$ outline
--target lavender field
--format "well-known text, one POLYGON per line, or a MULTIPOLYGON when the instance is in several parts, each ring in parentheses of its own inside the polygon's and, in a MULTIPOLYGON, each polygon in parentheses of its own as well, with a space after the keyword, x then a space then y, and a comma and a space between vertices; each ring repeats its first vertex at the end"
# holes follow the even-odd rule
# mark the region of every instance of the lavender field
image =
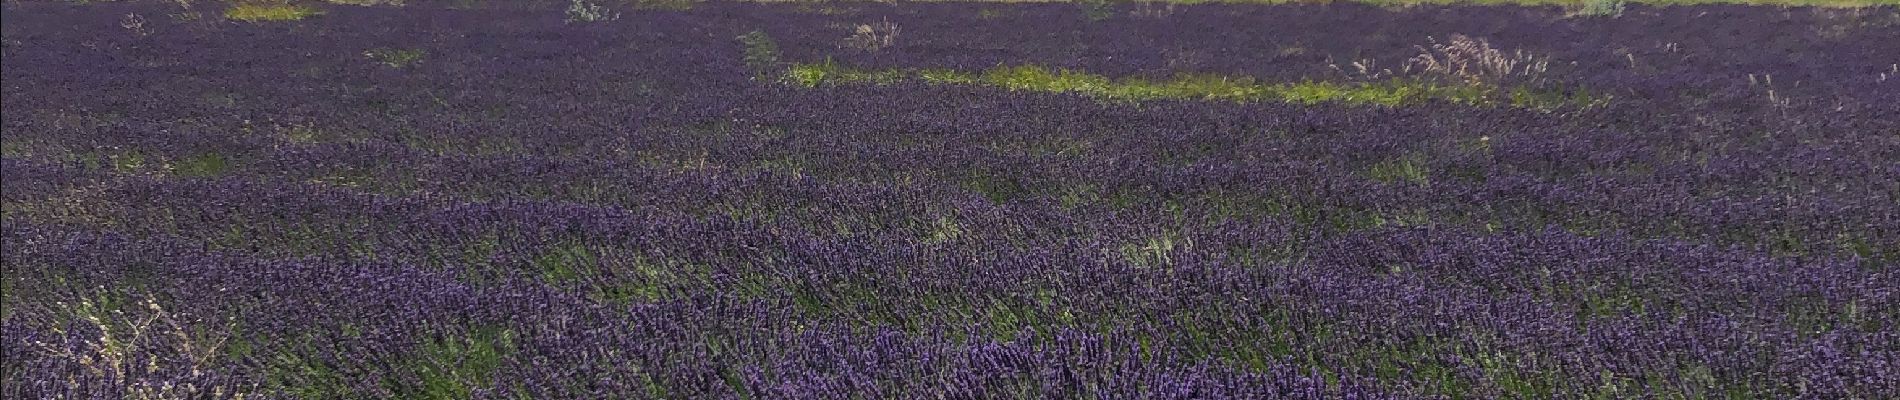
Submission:
POLYGON ((1614 12, 1579 7, 1331 4, 518 2, 414 1, 404 4, 163 2, 8 2, 0 6, 1 134, 0 399, 1900 399, 1900 8, 1617 4, 1614 12))

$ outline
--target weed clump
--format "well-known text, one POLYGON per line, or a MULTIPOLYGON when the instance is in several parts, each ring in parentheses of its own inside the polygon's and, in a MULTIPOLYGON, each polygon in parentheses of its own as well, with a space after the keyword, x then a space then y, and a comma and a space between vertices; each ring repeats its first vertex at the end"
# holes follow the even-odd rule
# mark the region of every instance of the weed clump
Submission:
POLYGON ((900 29, 893 23, 885 20, 877 23, 857 25, 852 35, 844 39, 842 46, 873 52, 893 46, 900 29))
POLYGON ((1628 0, 1585 0, 1582 5, 1572 13, 1577 16, 1600 17, 1619 17, 1624 11, 1628 0))
POLYGON ((1536 79, 1548 70, 1549 59, 1520 50, 1506 51, 1492 46, 1487 40, 1455 34, 1443 43, 1431 38, 1429 46, 1417 46, 1421 53, 1408 61, 1407 69, 1415 69, 1420 72, 1451 77, 1474 83, 1494 82, 1513 77, 1536 79))
POLYGON ((379 64, 394 68, 402 68, 419 63, 426 53, 424 50, 416 49, 400 49, 379 48, 366 51, 364 56, 379 64))
POLYGON ((621 14, 611 10, 603 6, 581 0, 572 0, 569 7, 566 10, 566 21, 570 23, 575 22, 595 22, 610 21, 619 19, 621 14))

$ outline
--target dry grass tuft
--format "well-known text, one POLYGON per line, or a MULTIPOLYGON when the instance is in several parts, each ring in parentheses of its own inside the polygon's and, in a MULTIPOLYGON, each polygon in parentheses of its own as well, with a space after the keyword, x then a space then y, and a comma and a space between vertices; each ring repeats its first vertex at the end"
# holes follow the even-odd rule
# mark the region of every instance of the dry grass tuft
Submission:
MULTIPOLYGON (((206 324, 167 310, 150 296, 142 302, 143 307, 120 307, 108 305, 110 297, 102 297, 100 301, 86 299, 77 304, 60 303, 83 331, 97 335, 75 343, 69 342, 56 343, 36 342, 35 347, 40 354, 80 366, 77 372, 105 380, 125 390, 128 399, 240 399, 248 397, 245 388, 220 386, 200 387, 185 380, 201 376, 225 354, 225 345, 236 325, 234 320, 220 324, 206 324), (160 362, 184 366, 184 376, 167 378, 148 375, 160 371, 160 362)), ((56 337, 68 337, 66 328, 55 328, 56 337)), ((91 381, 95 378, 76 378, 68 382, 91 381)))
POLYGON ((856 26, 853 34, 843 40, 842 47, 855 48, 873 52, 893 46, 900 30, 896 25, 888 20, 884 20, 880 22, 869 24, 861 24, 856 26))
POLYGON ((128 13, 120 20, 120 26, 138 36, 146 36, 152 33, 151 29, 146 27, 147 20, 141 15, 134 13, 128 13))
POLYGON ((1470 83, 1482 83, 1491 82, 1515 76, 1534 79, 1548 70, 1549 57, 1538 57, 1520 50, 1506 51, 1492 47, 1486 40, 1455 34, 1442 44, 1435 39, 1430 39, 1431 45, 1417 47, 1422 53, 1406 61, 1405 70, 1446 76, 1464 80, 1470 83))

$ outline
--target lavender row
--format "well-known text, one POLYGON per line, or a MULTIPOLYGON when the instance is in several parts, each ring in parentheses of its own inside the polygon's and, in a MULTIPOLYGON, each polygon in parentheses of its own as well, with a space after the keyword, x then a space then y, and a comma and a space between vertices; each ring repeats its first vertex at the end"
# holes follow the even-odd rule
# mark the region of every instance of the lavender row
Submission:
MULTIPOLYGON (((1693 238, 1793 254, 1849 254, 1876 261, 1893 259, 1900 175, 1886 160, 1900 155, 1900 143, 1854 133, 1890 128, 1891 120, 1858 118, 1808 123, 1783 121, 1775 134, 1748 131, 1759 119, 1612 130, 1579 127, 1524 111, 1429 110, 1326 109, 1262 105, 1221 107, 1186 103, 1111 108, 1074 98, 1045 98, 900 87, 847 89, 813 94, 765 91, 784 100, 765 100, 716 118, 686 118, 621 134, 593 133, 585 126, 558 126, 543 130, 480 129, 428 131, 406 123, 342 128, 302 125, 205 127, 189 121, 102 121, 52 112, 16 118, 13 146, 47 158, 72 158, 101 167, 111 164, 212 164, 212 175, 227 173, 297 181, 319 180, 380 190, 444 193, 463 198, 555 197, 620 204, 707 202, 619 182, 711 189, 714 197, 774 188, 747 181, 819 178, 840 192, 884 191, 878 186, 895 184, 894 196, 980 196, 996 202, 1044 202, 1070 206, 1174 201, 1232 215, 1310 206, 1345 210, 1346 226, 1364 226, 1374 218, 1407 218, 1534 230, 1553 224, 1584 231, 1631 231, 1659 237, 1693 238), (960 110, 920 106, 864 113, 870 102, 900 98, 912 105, 952 96, 1012 103, 979 120, 960 110)), ((430 119, 467 119, 467 115, 443 114, 430 119)))
POLYGON ((640 11, 606 23, 566 23, 557 11, 339 8, 307 21, 249 24, 170 20, 171 4, 9 4, 4 19, 3 189, 6 397, 179 397, 680 398, 1000 397, 1191 398, 1690 397, 1897 398, 1894 261, 1900 260, 1900 142, 1881 55, 1892 53, 1890 8, 1849 14, 1728 7, 1636 8, 1623 19, 1558 19, 1554 8, 1425 8, 1401 12, 1354 6, 1121 8, 1093 23, 1072 5, 702 5, 686 11, 640 11), (1273 80, 1352 79, 1327 64, 1402 60, 1457 32, 1559 61, 1540 77, 1499 77, 1509 83, 1579 86, 1611 94, 1602 108, 1539 112, 1433 103, 1399 108, 1178 101, 1107 103, 1079 96, 901 82, 885 86, 787 86, 772 81, 774 62, 832 60, 862 67, 979 69, 1001 64, 1038 64, 1119 76, 1219 73, 1273 80), (875 51, 840 39, 856 27, 889 19, 904 35, 875 51), (1209 36, 1175 33, 1206 20, 1238 26, 1209 36), (758 34, 776 41, 779 59, 758 63, 758 34), (1344 31, 1346 21, 1386 21, 1370 35, 1344 31), (151 17, 147 31, 121 26, 126 12, 151 17))
MULTIPOLYGON (((1580 357, 1625 344, 1577 342, 1577 333, 1632 329, 1631 337, 1667 338, 1646 353, 1690 357, 1680 346, 1726 343, 1722 354, 1750 354, 1816 340, 1844 340, 1876 358, 1843 360, 1842 368, 1883 361, 1882 335, 1890 335, 1891 280, 1862 274, 1853 264, 1825 263, 1796 266, 1674 243, 1623 248, 1620 239, 1590 239, 1557 233, 1501 240, 1416 230, 1357 235, 1326 243, 1302 261, 1244 268, 1218 252, 1243 243, 1288 242, 1290 238, 1239 228, 1215 235, 1174 238, 1190 245, 1157 254, 1102 258, 1103 254, 1128 254, 1118 243, 1060 241, 1012 251, 1007 243, 961 242, 918 248, 912 236, 833 240, 753 233, 677 220, 625 225, 644 219, 607 210, 529 205, 482 211, 485 207, 431 213, 453 224, 376 223, 338 232, 307 224, 318 236, 358 238, 332 251, 360 258, 377 254, 443 254, 442 249, 480 248, 484 233, 457 232, 457 226, 479 226, 497 230, 489 258, 472 260, 450 271, 495 264, 607 304, 671 303, 706 296, 782 304, 815 324, 843 320, 872 327, 925 329, 960 320, 958 309, 1085 326, 1175 322, 1162 332, 1230 326, 1232 336, 1275 329, 1275 320, 1257 320, 1284 312, 1303 316, 1354 340, 1287 343, 1291 351, 1364 356, 1366 351, 1405 349, 1412 343, 1379 341, 1405 337, 1440 337, 1499 329, 1498 333, 1468 339, 1490 351, 1580 357), (1052 310, 981 310, 1000 294, 1052 310), (1739 330, 1792 343, 1725 339, 1739 330), (1469 305, 1406 299, 1491 299, 1469 305), (1356 349, 1322 352, 1300 348, 1330 344, 1356 349), (1706 265, 1694 272, 1668 269, 1667 265, 1706 265), (1722 331, 1704 331, 1710 323, 1726 324, 1722 331), (1312 306, 1275 312, 1292 303, 1312 306), (1513 319, 1535 315, 1537 324, 1513 319)), ((317 196, 282 197, 223 191, 235 198, 252 198, 281 207, 298 207, 290 198, 310 198, 314 205, 356 210, 400 210, 404 207, 354 206, 317 196)), ((1771 368, 1750 358, 1692 358, 1694 365, 1731 365, 1723 373, 1771 368)), ((1547 385, 1600 375, 1606 366, 1571 360, 1579 371, 1556 370, 1547 385)), ((1348 365, 1369 369, 1362 360, 1309 360, 1310 365, 1348 365)), ((191 219, 202 213, 171 207, 151 213, 191 219)), ((163 219, 116 217, 163 231, 163 219)), ((289 215, 321 213, 271 211, 264 205, 240 205, 238 209, 289 215)), ((253 241, 295 241, 255 231, 253 241)), ((1773 390, 1777 383, 1760 381, 1747 391, 1773 390)), ((234 226, 274 226, 271 222, 248 221, 234 226)), ((1225 348, 1235 357, 1262 356, 1225 348)), ((1641 360, 1623 360, 1608 364, 1623 367, 1641 360)), ((227 230, 213 224, 198 234, 227 230)), ((373 221, 402 218, 367 215, 373 221)), ((184 196, 187 205, 206 202, 184 196)))

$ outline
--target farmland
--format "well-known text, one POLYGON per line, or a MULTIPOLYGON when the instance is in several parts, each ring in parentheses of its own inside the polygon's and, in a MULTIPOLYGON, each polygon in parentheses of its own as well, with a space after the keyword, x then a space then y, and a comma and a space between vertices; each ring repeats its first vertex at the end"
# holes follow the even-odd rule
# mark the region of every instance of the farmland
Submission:
POLYGON ((163 399, 285 398, 1154 399, 1894 399, 1900 393, 1900 8, 1713 4, 1516 5, 1376 4, 511 2, 413 1, 401 6, 370 2, 4 2, 0 29, 0 398, 163 399))

